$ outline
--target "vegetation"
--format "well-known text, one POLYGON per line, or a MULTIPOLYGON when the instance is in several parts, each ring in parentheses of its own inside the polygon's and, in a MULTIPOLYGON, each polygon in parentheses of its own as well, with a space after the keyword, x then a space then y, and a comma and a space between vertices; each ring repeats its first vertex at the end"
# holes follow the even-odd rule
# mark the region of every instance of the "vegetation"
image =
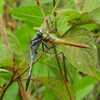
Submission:
POLYGON ((100 41, 100 0, 0 0, 0 100, 100 100, 100 41))

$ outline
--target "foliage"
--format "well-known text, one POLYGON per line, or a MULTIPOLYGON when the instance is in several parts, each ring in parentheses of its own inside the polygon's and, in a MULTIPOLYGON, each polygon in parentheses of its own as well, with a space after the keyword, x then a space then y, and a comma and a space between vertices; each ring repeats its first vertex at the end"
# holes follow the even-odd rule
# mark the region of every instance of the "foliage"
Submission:
POLYGON ((0 100, 58 100, 99 100, 100 94, 100 85, 98 85, 100 81, 100 23, 100 0, 21 0, 0 0, 0 29, 0 100), (37 30, 41 28, 41 26, 44 30, 44 35, 48 32, 50 36, 52 36, 55 40, 64 41, 68 44, 66 45, 63 43, 57 43, 55 48, 58 55, 51 49, 43 52, 42 48, 40 45, 36 59, 37 61, 33 64, 32 75, 28 90, 28 91, 25 90, 26 86, 25 85, 28 79, 28 74, 29 66, 31 62, 30 51, 30 43, 33 38, 36 34, 37 30), (87 46, 89 47, 82 48, 79 46, 87 46), (46 23, 45 18, 47 18, 48 23, 46 23), (69 45, 71 44, 76 44, 73 46, 69 45), (57 62, 57 56, 59 61, 57 62), (62 55, 64 55, 64 60, 62 55), (64 64, 65 61, 65 66, 64 64))

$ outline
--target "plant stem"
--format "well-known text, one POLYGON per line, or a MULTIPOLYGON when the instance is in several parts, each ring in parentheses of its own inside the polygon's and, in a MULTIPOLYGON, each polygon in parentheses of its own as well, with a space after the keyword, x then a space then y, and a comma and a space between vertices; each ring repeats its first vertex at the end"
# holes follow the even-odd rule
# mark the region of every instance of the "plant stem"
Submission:
POLYGON ((56 0, 53 0, 53 8, 55 6, 56 2, 56 0))
POLYGON ((21 80, 20 77, 17 81, 19 86, 19 92, 21 93, 19 93, 21 97, 21 100, 29 100, 28 95, 25 90, 21 80))

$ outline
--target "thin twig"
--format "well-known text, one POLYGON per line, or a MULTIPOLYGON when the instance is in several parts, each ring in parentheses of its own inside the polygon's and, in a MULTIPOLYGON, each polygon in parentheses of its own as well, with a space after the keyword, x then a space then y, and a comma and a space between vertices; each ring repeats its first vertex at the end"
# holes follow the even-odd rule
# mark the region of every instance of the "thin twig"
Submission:
MULTIPOLYGON (((55 30, 57 33, 57 25, 56 16, 56 12, 54 12, 56 11, 52 12, 54 16, 54 24, 55 30)), ((53 6, 55 9, 56 4, 56 0, 53 0, 53 6)))
POLYGON ((59 4, 60 0, 57 0, 55 6, 52 11, 52 13, 53 15, 55 11, 59 4))
POLYGON ((43 8, 41 7, 40 0, 35 0, 36 3, 39 8, 44 19, 45 19, 45 15, 46 16, 43 8))

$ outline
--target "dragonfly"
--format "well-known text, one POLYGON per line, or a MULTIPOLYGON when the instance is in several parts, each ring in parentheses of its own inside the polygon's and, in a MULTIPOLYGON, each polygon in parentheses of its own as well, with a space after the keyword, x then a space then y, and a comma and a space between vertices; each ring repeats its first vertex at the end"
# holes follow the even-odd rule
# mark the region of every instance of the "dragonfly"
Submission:
MULTIPOLYGON (((67 41, 63 39, 57 37, 49 33, 50 30, 48 24, 48 18, 50 17, 45 16, 45 14, 42 7, 41 6, 39 2, 39 0, 36 0, 37 4, 41 11, 44 21, 44 23, 42 24, 44 24, 45 23, 49 31, 45 31, 44 27, 43 26, 43 25, 41 26, 40 29, 37 30, 35 38, 34 36, 30 43, 30 55, 31 59, 29 71, 28 77, 26 83, 26 92, 28 89, 32 74, 33 62, 35 62, 36 59, 39 54, 40 50, 39 52, 39 49, 42 44, 42 51, 46 53, 52 49, 53 49, 54 53, 59 69, 60 70, 62 75, 63 75, 63 71, 62 73, 61 69, 62 71, 61 66, 59 59, 59 56, 57 55, 62 55, 63 61, 64 63, 63 64, 64 70, 65 68, 65 60, 64 60, 65 58, 64 54, 62 52, 58 53, 56 49, 56 46, 59 45, 65 45, 81 48, 88 48, 89 46, 85 44, 72 42, 67 41)), ((54 12, 56 7, 59 2, 56 3, 56 5, 54 1, 54 6, 55 6, 52 12, 52 13, 54 12)), ((65 80, 67 80, 66 75, 65 76, 66 72, 64 72, 65 80)))
POLYGON ((39 53, 39 48, 42 44, 42 51, 48 53, 47 51, 51 51, 49 50, 54 49, 54 53, 59 67, 60 69, 60 62, 58 60, 58 54, 56 49, 56 45, 59 45, 60 44, 72 46, 80 48, 88 48, 88 45, 84 44, 70 42, 62 39, 60 39, 48 33, 44 34, 43 29, 41 29, 36 32, 36 36, 31 40, 30 47, 30 52, 31 60, 29 72, 28 78, 26 84, 26 90, 27 90, 31 79, 32 71, 32 67, 33 69, 32 65, 35 60, 37 57, 39 53))

